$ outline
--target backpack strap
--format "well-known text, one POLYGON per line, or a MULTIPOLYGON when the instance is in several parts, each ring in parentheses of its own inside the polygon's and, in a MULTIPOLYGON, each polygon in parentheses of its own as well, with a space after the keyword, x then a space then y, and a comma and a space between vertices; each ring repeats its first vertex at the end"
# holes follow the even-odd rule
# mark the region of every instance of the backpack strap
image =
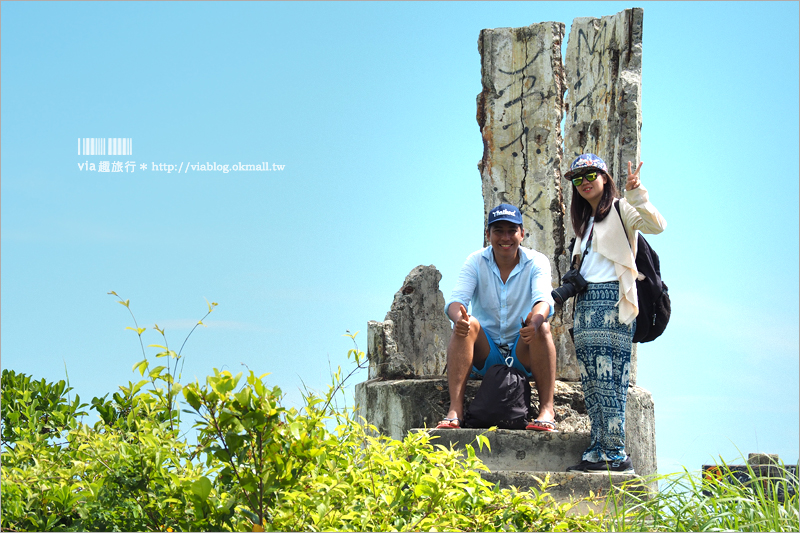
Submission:
POLYGON ((628 240, 630 247, 630 240, 628 236, 627 231, 624 225, 624 222, 622 218, 620 209, 619 204, 619 199, 618 199, 616 200, 615 200, 614 204, 623 227, 623 231, 624 231, 626 236, 626 240, 628 240))

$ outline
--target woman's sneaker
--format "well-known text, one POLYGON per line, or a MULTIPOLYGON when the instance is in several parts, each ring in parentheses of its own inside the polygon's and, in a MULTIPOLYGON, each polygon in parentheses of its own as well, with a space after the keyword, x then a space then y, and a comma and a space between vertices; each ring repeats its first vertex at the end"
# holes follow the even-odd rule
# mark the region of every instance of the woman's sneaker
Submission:
POLYGON ((634 474, 635 472, 629 455, 624 460, 610 461, 603 461, 595 463, 591 463, 584 471, 588 473, 598 473, 600 474, 610 472, 619 473, 634 474))
POLYGON ((575 465, 570 466, 565 470, 568 472, 585 472, 589 466, 603 463, 596 463, 584 460, 581 461, 581 462, 575 465))

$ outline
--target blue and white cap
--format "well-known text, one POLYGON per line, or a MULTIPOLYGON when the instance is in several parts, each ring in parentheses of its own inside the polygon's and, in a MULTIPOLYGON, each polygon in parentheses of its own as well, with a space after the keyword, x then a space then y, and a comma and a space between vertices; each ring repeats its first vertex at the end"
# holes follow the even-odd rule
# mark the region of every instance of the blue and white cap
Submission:
POLYGON ((581 155, 573 161, 568 172, 564 173, 564 178, 569 179, 576 174, 586 170, 597 169, 602 171, 607 174, 608 170, 606 163, 601 158, 594 154, 587 153, 581 155))
POLYGON ((500 221, 508 221, 519 225, 523 224, 521 213, 519 209, 512 205, 503 203, 494 208, 489 212, 487 226, 500 221))

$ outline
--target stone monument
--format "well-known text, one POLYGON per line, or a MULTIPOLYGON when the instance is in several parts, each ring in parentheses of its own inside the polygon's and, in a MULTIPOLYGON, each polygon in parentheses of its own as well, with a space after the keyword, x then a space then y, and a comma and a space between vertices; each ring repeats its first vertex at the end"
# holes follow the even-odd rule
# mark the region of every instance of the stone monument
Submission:
MULTIPOLYGON (((564 23, 546 22, 520 28, 484 29, 479 36, 482 90, 477 99, 477 119, 483 141, 483 154, 479 164, 485 213, 501 202, 519 206, 527 232, 523 244, 544 253, 550 260, 555 288, 570 265, 566 245, 573 236, 569 214, 571 194, 562 177, 574 157, 588 151, 600 155, 607 163, 619 189, 624 189, 628 160, 638 163, 641 137, 641 107, 642 9, 634 8, 601 18, 575 18, 569 35, 566 58, 561 57, 564 23)), ((382 432, 400 439, 410 428, 433 427, 447 412, 446 349, 452 327, 444 312, 444 298, 437 285, 442 275, 433 267, 419 267, 411 272, 396 295, 384 322, 370 322, 368 334, 369 380, 356 386, 356 398, 361 414, 382 432)), ((588 417, 585 412, 577 360, 569 332, 573 311, 571 298, 565 306, 557 306, 550 324, 557 350, 556 421, 563 440, 577 450, 588 437, 588 417)), ((650 392, 636 386, 636 350, 634 346, 626 419, 628 447, 637 473, 645 475, 656 473, 654 409, 650 392)), ((541 465, 580 461, 574 450, 564 448, 556 461, 558 453, 517 450, 515 457, 526 457, 524 471, 538 470, 541 465), (544 453, 547 457, 532 458, 534 453, 544 453)), ((519 439, 533 441, 541 437, 518 432, 505 437, 508 446, 521 446, 519 439)), ((479 383, 469 381, 465 403, 472 399, 479 383)))
MULTIPOLYGON (((574 235, 569 214, 571 187, 563 186, 563 173, 574 158, 585 152, 597 153, 606 161, 619 189, 624 190, 627 169, 623 162, 640 160, 642 9, 631 9, 601 19, 577 18, 573 23, 567 45, 567 58, 562 62, 561 48, 564 32, 563 23, 547 22, 520 28, 485 29, 481 31, 479 41, 482 64, 482 90, 477 99, 477 117, 483 140, 483 156, 478 165, 481 176, 484 202, 484 217, 498 203, 509 203, 520 207, 527 233, 522 245, 538 250, 550 258, 555 288, 570 266, 566 245, 574 235), (562 119, 564 123, 564 139, 561 133, 562 119)), ((576 381, 581 378, 568 330, 572 325, 572 303, 571 299, 564 307, 557 306, 551 325, 557 352, 557 378, 576 381)), ((636 359, 632 353, 631 382, 635 384, 636 359)))

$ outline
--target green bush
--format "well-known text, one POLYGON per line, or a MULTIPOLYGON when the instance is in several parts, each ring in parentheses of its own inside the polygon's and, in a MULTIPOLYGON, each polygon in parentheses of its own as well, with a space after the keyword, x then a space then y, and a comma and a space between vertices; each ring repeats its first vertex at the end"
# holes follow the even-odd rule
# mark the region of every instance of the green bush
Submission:
MULTIPOLYGON (((773 496, 723 481, 713 486, 701 483, 680 491, 669 489, 645 500, 632 490, 618 507, 609 506, 605 514, 574 515, 574 504, 557 504, 544 490, 523 492, 497 488, 479 475, 484 468, 471 445, 463 452, 439 445, 426 431, 411 433, 401 441, 378 435, 375 428, 354 419, 353 407, 337 407, 346 380, 365 365, 365 357, 357 346, 348 353, 355 366, 346 378, 338 368, 325 394, 305 393, 301 409, 283 407, 281 389, 267 385, 266 375, 214 371, 203 383, 180 384, 181 351, 169 350, 164 331, 156 326, 165 344, 155 346, 167 364, 151 369, 142 338, 145 329, 135 324, 144 359, 133 366, 143 379, 90 402, 100 419, 92 427, 82 422, 86 414, 78 396, 71 400, 68 382, 48 383, 7 369, 2 372, 2 529, 10 531, 248 531, 277 530, 312 531, 435 530, 462 531, 717 530, 797 530, 797 497, 778 505, 773 496), (179 434, 182 412, 194 417, 195 434, 179 434), (712 496, 701 494, 711 486, 712 496)), ((488 438, 479 435, 474 446, 488 446, 488 438)), ((129 301, 117 300, 130 311, 129 301)))

